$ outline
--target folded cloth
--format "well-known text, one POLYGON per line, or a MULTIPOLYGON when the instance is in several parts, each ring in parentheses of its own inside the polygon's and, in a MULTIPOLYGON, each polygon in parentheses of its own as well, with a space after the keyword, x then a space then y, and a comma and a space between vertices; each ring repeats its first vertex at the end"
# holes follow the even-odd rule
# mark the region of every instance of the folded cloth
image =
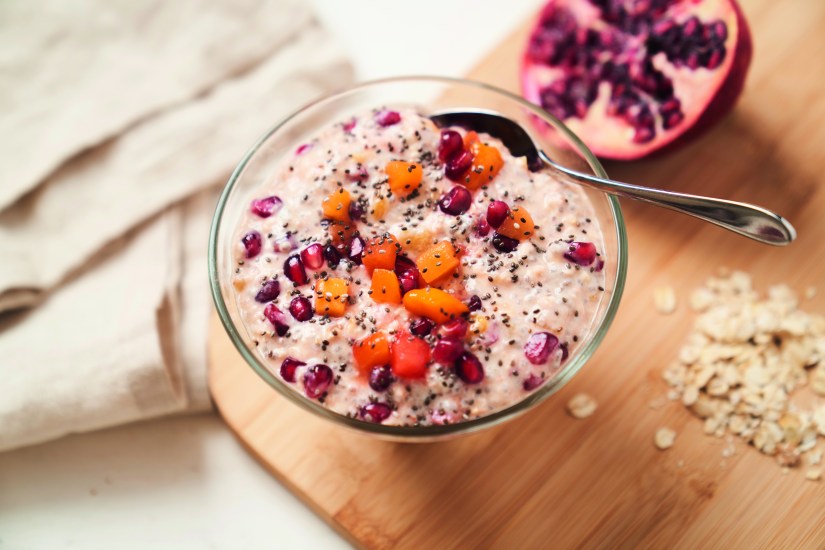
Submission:
POLYGON ((0 210, 34 187, 67 158, 110 137, 144 117, 191 99, 223 80, 254 67, 307 27, 311 14, 295 2, 250 0, 235 0, 231 2, 146 0, 110 3, 104 0, 77 0, 70 2, 40 2, 28 0, 4 0, 0 5, 0 42, 3 46, 0 75, 0 138, 7 161, 0 165, 0 210))
POLYGON ((243 76, 221 83, 208 94, 139 123, 124 134, 69 161, 54 173, 34 192, 0 215, 0 254, 4 264, 0 274, 0 310, 33 304, 40 290, 52 287, 71 271, 79 268, 101 246, 170 204, 226 178, 254 139, 297 106, 322 92, 349 80, 349 70, 313 22, 269 58, 243 76))
POLYGON ((30 77, 20 88, 33 90, 29 107, 11 101, 15 114, 0 121, 0 144, 22 160, 20 167, 3 166, 0 205, 25 193, 0 214, 0 311, 30 307, 0 319, 0 450, 37 442, 63 435, 178 411, 209 407, 205 373, 206 325, 211 306, 206 282, 206 241, 217 190, 253 141, 286 114, 319 94, 352 82, 351 68, 299 0, 247 0, 231 3, 196 1, 174 3, 144 0, 122 4, 88 0, 79 9, 75 3, 62 18, 26 19, 20 3, 0 5, 0 37, 19 36, 20 32, 6 27, 25 20, 31 36, 14 43, 10 59, 42 68, 30 74, 0 72, 0 101, 20 97, 10 91, 15 79, 30 77), (36 144, 43 149, 42 163, 32 162, 17 137, 30 148, 36 144), (103 60, 88 66, 90 51, 101 51, 103 60), (86 17, 94 19, 87 41, 83 37, 86 17), (48 82, 56 88, 54 98, 43 92, 48 82), (88 96, 101 105, 99 111, 87 105, 88 96), (52 48, 75 48, 56 57, 52 48), (166 49, 147 43, 165 39, 166 49), (79 90, 70 91, 76 72, 79 90), (125 67, 115 67, 122 54, 125 67), (39 128, 22 130, 30 122, 39 128), (151 83, 155 78, 174 82, 151 83))
POLYGON ((177 340, 176 305, 173 298, 179 270, 180 244, 180 212, 161 215, 134 235, 113 244, 117 250, 93 269, 67 284, 37 308, 21 318, 8 320, 0 338, 0 353, 4 382, 0 389, 0 449, 47 440, 70 431, 83 431, 179 410, 186 405, 180 366, 171 343, 177 340))

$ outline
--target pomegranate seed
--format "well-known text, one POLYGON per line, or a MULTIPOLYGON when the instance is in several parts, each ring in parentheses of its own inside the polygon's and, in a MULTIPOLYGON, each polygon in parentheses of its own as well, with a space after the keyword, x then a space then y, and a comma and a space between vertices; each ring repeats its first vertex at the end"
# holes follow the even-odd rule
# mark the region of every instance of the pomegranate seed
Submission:
POLYGON ((250 259, 256 256, 260 253, 262 246, 262 239, 260 233, 253 231, 246 234, 242 239, 242 243, 245 249, 247 259, 250 259))
POLYGON ((380 424, 390 416, 392 412, 391 406, 383 403, 375 402, 373 403, 369 403, 363 406, 360 410, 360 415, 362 419, 368 422, 376 423, 380 424))
POLYGON ((273 248, 274 252, 280 252, 285 253, 290 252, 297 249, 298 245, 297 241, 293 234, 287 232, 287 234, 277 238, 274 243, 273 248))
POLYGON ((313 143, 305 143, 307 144, 303 144, 296 149, 296 155, 300 155, 304 153, 313 147, 313 143))
POLYGON ((571 242, 569 245, 568 251, 564 253, 564 258, 580 266, 589 266, 595 261, 597 252, 594 244, 589 242, 571 242))
POLYGON ((401 288, 402 295, 411 290, 418 288, 419 280, 419 271, 415 263, 405 256, 398 256, 396 259, 395 268, 394 270, 399 280, 401 288))
POLYGON ((391 368, 387 365, 383 365, 379 366, 376 366, 372 368, 369 374, 369 384, 372 389, 378 392, 382 392, 388 389, 389 387, 395 380, 392 374, 391 368))
POLYGON ((526 357, 532 364, 539 365, 545 364, 548 360, 551 354, 555 351, 559 344, 558 338, 554 335, 548 332, 539 332, 532 334, 524 346, 524 353, 526 357))
POLYGON ((530 374, 523 382, 523 389, 526 391, 531 391, 535 389, 544 384, 545 379, 540 376, 534 374, 530 374))
POLYGON ((376 113, 375 119, 378 124, 383 127, 387 127, 396 124, 401 121, 401 117, 399 113, 395 111, 387 110, 383 110, 376 113))
POLYGON ((652 140, 655 136, 655 130, 651 128, 647 127, 640 127, 635 130, 632 140, 635 143, 646 143, 652 140))
POLYGON ((362 262, 362 255, 364 251, 365 246, 365 242, 361 237, 356 235, 352 240, 350 244, 350 250, 349 257, 350 261, 359 266, 362 262))
POLYGON ((487 208, 486 220, 492 228, 498 228, 505 220, 510 213, 510 208, 505 202, 498 200, 492 200, 487 208))
POLYGON ((604 260, 600 258, 597 258, 593 271, 597 272, 601 272, 603 270, 604 264, 604 260))
POLYGON ((455 372, 459 379, 469 384, 476 384, 481 382, 484 378, 484 372, 482 364, 476 356, 469 351, 465 351, 458 359, 455 364, 455 372))
POLYGON ((448 337, 463 338, 467 333, 469 326, 468 321, 460 317, 451 320, 441 326, 440 330, 443 334, 443 335, 448 337))
POLYGON ((455 182, 460 182, 465 174, 470 168, 472 165, 474 156, 471 151, 463 150, 445 163, 445 176, 449 179, 455 182))
POLYGON ((433 360, 439 363, 445 364, 449 364, 457 360, 462 354, 464 350, 463 343, 458 339, 450 337, 446 337, 437 341, 433 349, 432 356, 433 360))
POLYGON ((720 42, 726 41, 728 34, 727 28, 724 22, 718 21, 711 25, 713 26, 714 35, 718 38, 720 42))
POLYGON ((320 397, 325 393, 332 381, 333 377, 332 370, 327 365, 321 364, 309 366, 304 375, 303 379, 305 394, 311 398, 316 398, 320 397))
POLYGON ((291 301, 289 306, 289 310, 292 316, 299 322, 305 322, 312 318, 313 314, 313 308, 308 298, 299 295, 294 297, 291 301))
POLYGON ((283 312, 273 303, 269 303, 264 310, 264 315, 273 325, 278 336, 284 336, 289 329, 287 319, 283 312))
POLYGON ((321 244, 317 243, 313 243, 300 252, 300 258, 305 267, 314 270, 320 269, 324 264, 323 248, 321 244))
POLYGON ((428 319, 423 318, 417 319, 411 322, 410 327, 410 331, 413 335, 421 337, 427 336, 431 332, 434 327, 434 323, 428 319))
POLYGON ((568 350, 568 346, 566 343, 562 343, 559 347, 560 347, 562 354, 561 358, 561 362, 563 362, 567 359, 569 354, 568 350))
POLYGON ((697 16, 693 16, 688 18, 683 25, 682 30, 684 35, 689 36, 698 37, 698 35, 701 30, 702 25, 700 21, 697 16))
POLYGON ((472 201, 472 196, 469 190, 462 186, 455 186, 443 195, 439 201, 439 207, 442 212, 452 215, 459 215, 465 212, 470 208, 472 201))
POLYGON ((333 269, 337 267, 341 259, 341 255, 337 250, 332 244, 327 244, 323 250, 323 254, 329 267, 333 269))
POLYGON ((662 113, 662 118, 663 120, 662 125, 664 129, 671 129, 677 126, 684 119, 684 115, 680 112, 670 113, 671 114, 662 113))
POLYGON ((356 118, 352 118, 351 120, 343 124, 343 128, 344 132, 348 133, 352 133, 352 131, 355 127, 357 123, 357 119, 356 118))
POLYGON ((489 224, 484 217, 480 217, 476 225, 475 229, 477 236, 484 237, 488 235, 491 229, 489 224))
POLYGON ((256 295, 255 300, 260 303, 266 303, 275 300, 279 296, 280 290, 280 285, 278 281, 274 279, 266 281, 256 295))
POLYGON ((505 236, 498 233, 494 233, 491 241, 495 249, 501 252, 512 252, 518 247, 519 241, 505 236))
POLYGON ((285 260, 284 265, 284 271, 287 278, 294 283, 294 285, 298 286, 308 283, 308 277, 302 262, 298 255, 292 255, 285 260))
POLYGON ((354 170, 350 170, 345 172, 345 177, 348 181, 353 182, 361 182, 367 180, 369 176, 368 172, 366 168, 358 164, 358 167, 354 170))
POLYGON ((356 202, 354 201, 350 203, 348 211, 351 221, 362 221, 364 217, 365 213, 363 208, 356 202))
POLYGON ((288 356, 282 363, 280 370, 280 375, 286 382, 293 383, 296 381, 296 371, 298 367, 305 366, 306 363, 288 356))
POLYGON ((262 218, 267 218, 279 210, 283 204, 280 198, 276 196, 270 196, 265 198, 253 200, 251 204, 251 212, 262 218))
POLYGON ((462 151, 463 151, 463 141, 461 136, 458 132, 451 130, 442 130, 440 134, 440 139, 438 147, 438 158, 443 163, 462 151))
POLYGON ((482 302, 479 296, 473 295, 470 299, 468 303, 468 308, 471 312, 480 310, 482 307, 482 302))

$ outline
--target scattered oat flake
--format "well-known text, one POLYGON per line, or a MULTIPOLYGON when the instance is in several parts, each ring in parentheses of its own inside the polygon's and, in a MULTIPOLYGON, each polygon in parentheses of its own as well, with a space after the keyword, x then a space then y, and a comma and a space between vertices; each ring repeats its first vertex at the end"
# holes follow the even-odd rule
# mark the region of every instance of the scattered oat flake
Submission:
POLYGON ((809 299, 813 299, 816 295, 816 291, 817 293, 816 287, 812 286, 809 286, 805 291, 805 298, 811 300, 809 299))
POLYGON ((676 436, 676 432, 669 428, 664 427, 657 430, 657 431, 654 437, 654 442, 656 447, 661 450, 666 450, 673 446, 676 436))
POLYGON ((567 404, 567 409, 570 415, 578 419, 582 419, 591 416, 595 411, 597 407, 596 401, 590 396, 584 393, 579 393, 570 399, 567 404))
POLYGON ((801 453, 797 448, 789 444, 783 444, 780 448, 777 457, 777 462, 782 466, 791 468, 799 466, 801 462, 801 453))
POLYGON ((654 304, 658 312, 662 314, 670 314, 675 311, 677 304, 676 294, 673 288, 669 286, 663 286, 655 289, 654 292, 654 304))
POLYGON ((657 399, 651 400, 648 404, 649 408, 655 410, 656 410, 660 409, 666 405, 667 401, 666 399, 662 397, 655 398, 657 399))
POLYGON ((822 476, 822 470, 819 468, 808 468, 805 474, 805 479, 813 481, 819 481, 822 476))

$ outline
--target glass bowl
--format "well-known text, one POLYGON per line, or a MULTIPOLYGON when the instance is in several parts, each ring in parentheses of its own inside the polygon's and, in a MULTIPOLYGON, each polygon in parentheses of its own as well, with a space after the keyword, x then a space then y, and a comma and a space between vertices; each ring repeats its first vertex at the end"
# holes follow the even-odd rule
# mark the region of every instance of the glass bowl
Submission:
POLYGON ((530 132, 536 143, 555 160, 578 170, 606 177, 606 173, 597 159, 578 138, 561 122, 544 111, 515 95, 488 85, 465 80, 437 77, 403 77, 364 83, 319 99, 305 106, 278 124, 254 144, 235 169, 220 197, 211 226, 208 263, 212 295, 223 326, 240 354, 253 370, 275 390, 292 402, 336 424, 391 439, 410 441, 426 441, 473 432, 503 422, 529 410, 557 391, 579 371, 601 343, 617 311, 625 282, 627 258, 626 233, 618 199, 597 191, 586 189, 603 231, 605 250, 605 290, 589 332, 555 377, 519 402, 483 417, 454 424, 411 427, 374 424, 336 413, 305 397, 289 387, 262 362, 242 321, 230 279, 235 267, 232 253, 233 235, 255 191, 274 171, 282 158, 294 152, 295 148, 331 124, 379 106, 414 106, 426 113, 446 109, 483 109, 497 112, 519 123, 530 132))

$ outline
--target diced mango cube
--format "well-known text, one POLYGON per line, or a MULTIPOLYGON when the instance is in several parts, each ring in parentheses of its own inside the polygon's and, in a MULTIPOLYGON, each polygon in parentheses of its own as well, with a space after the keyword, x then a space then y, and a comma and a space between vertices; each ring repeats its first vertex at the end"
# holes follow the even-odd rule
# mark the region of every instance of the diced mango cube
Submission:
POLYGON ((421 184, 423 177, 423 170, 420 164, 397 161, 390 161, 384 169, 389 178, 388 183, 393 193, 401 197, 406 197, 415 191, 421 184))
POLYGON ((477 142, 472 145, 472 150, 474 154, 473 163, 470 169, 466 174, 462 182, 469 190, 476 190, 485 185, 489 184, 497 176, 504 164, 503 158, 497 148, 477 142))
POLYGON ((468 307, 462 302, 447 292, 436 288, 428 287, 428 288, 411 290, 404 295, 403 300, 404 307, 413 314, 425 317, 437 323, 443 323, 459 316, 469 311, 468 307))
POLYGON ((460 263, 454 247, 450 241, 442 241, 429 248, 423 253, 419 257, 416 262, 418 268, 421 275, 428 284, 432 284, 448 276, 453 273, 460 263))
POLYGON ((350 221, 349 208, 352 200, 349 192, 343 188, 339 188, 334 191, 323 201, 322 206, 323 214, 324 218, 346 223, 350 221))
POLYGON ((400 250, 400 245, 397 238, 389 233, 370 239, 367 243, 362 258, 363 264, 370 273, 376 269, 382 269, 393 270, 394 268, 397 255, 400 250))
POLYGON ((339 317, 344 315, 348 302, 348 284, 346 280, 339 278, 320 279, 316 285, 315 312, 320 315, 328 315, 332 317, 339 317))
POLYGON ((511 209, 510 213, 496 230, 500 234, 521 241, 525 240, 534 234, 535 226, 532 218, 524 207, 515 206, 511 209))
POLYGON ((383 269, 375 269, 372 275, 371 286, 371 296, 374 301, 378 303, 386 303, 401 304, 401 292, 398 278, 394 271, 383 269))
POLYGON ((391 360, 390 344, 386 334, 382 332, 377 332, 356 342, 352 347, 353 354, 356 366, 359 372, 364 375, 368 374, 371 368, 375 366, 388 365, 391 360))

